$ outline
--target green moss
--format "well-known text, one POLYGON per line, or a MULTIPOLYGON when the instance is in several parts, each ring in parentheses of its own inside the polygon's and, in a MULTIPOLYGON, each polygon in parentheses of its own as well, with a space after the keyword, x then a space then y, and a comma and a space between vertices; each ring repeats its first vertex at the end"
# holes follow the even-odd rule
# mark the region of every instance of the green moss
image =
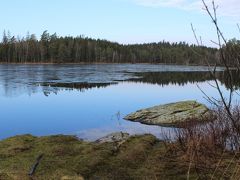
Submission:
MULTIPOLYGON (((181 157, 182 156, 178 149, 169 150, 162 141, 157 140, 154 136, 150 135, 134 136, 125 141, 118 149, 115 143, 104 143, 102 144, 86 142, 80 140, 72 136, 61 136, 63 135, 44 137, 36 137, 29 135, 23 135, 10 138, 0 142, 0 179, 8 180, 9 179, 17 179, 22 180, 29 179, 28 174, 37 157, 43 153, 44 155, 34 175, 34 178, 39 179, 82 179, 82 177, 89 179, 93 179, 97 178, 104 179, 186 179, 186 175, 188 170, 188 162, 184 162, 181 157)), ((194 171, 190 174, 192 179, 197 177, 194 171)))

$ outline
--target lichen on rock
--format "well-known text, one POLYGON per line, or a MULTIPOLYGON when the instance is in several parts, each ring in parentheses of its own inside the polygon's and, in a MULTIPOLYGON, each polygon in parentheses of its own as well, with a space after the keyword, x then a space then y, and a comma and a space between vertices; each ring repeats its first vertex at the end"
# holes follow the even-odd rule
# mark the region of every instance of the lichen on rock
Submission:
POLYGON ((196 121, 200 122, 204 120, 209 114, 209 109, 204 105, 195 101, 181 101, 183 102, 179 102, 162 105, 156 106, 150 108, 139 110, 124 117, 124 119, 132 121, 139 122, 145 124, 153 125, 166 126, 178 127, 182 124, 191 121, 196 121))

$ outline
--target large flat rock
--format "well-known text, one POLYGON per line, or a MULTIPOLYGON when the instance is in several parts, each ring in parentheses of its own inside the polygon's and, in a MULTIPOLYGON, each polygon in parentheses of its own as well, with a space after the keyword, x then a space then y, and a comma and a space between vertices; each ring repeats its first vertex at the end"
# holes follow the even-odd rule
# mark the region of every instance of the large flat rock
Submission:
POLYGON ((162 105, 156 106, 150 108, 139 110, 124 117, 124 119, 132 121, 139 122, 144 124, 155 125, 166 126, 179 127, 183 124, 187 122, 196 121, 203 121, 209 114, 209 110, 206 106, 195 101, 181 101, 183 102, 179 102, 162 105))

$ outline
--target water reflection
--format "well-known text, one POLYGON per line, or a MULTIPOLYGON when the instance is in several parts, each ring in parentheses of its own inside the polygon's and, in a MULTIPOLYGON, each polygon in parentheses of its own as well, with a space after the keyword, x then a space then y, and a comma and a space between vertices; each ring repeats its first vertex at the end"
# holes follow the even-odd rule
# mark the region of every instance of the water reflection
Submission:
MULTIPOLYGON (((60 91, 68 89, 69 90, 77 89, 82 92, 94 88, 105 88, 108 86, 115 84, 120 81, 140 82, 165 86, 172 84, 183 86, 189 83, 198 83, 213 80, 209 72, 207 67, 199 67, 156 65, 130 65, 124 64, 126 65, 0 65, 0 95, 11 97, 18 96, 22 94, 26 94, 31 95, 40 91, 44 93, 47 97, 50 93, 56 94, 60 91)), ((226 77, 226 73, 220 68, 218 68, 217 77, 219 81, 229 88, 229 81, 226 77)), ((240 74, 236 71, 232 71, 235 88, 240 88, 240 74)))
POLYGON ((130 134, 130 135, 141 134, 152 134, 160 139, 166 138, 170 138, 173 139, 174 133, 177 131, 173 128, 162 127, 150 125, 143 125, 137 122, 129 122, 129 124, 123 124, 122 126, 110 127, 106 126, 106 127, 97 128, 84 130, 77 132, 77 135, 83 139, 87 140, 88 141, 94 141, 98 139, 99 137, 103 137, 109 134, 116 132, 126 132, 130 134))
MULTIPOLYGON (((160 104, 191 99, 206 103, 202 94, 196 86, 197 82, 212 97, 216 97, 216 91, 207 85, 206 81, 211 83, 212 79, 208 72, 208 68, 204 67, 173 66, 159 65, 129 65, 126 64, 122 65, 0 65, 0 108, 1 114, 0 139, 19 134, 24 134, 29 133, 35 135, 66 134, 74 134, 86 139, 93 140, 108 133, 121 130, 132 134, 147 133, 151 133, 161 138, 161 133, 167 131, 172 131, 172 129, 152 126, 148 126, 137 123, 128 122, 120 118, 121 126, 115 121, 111 119, 114 113, 121 111, 121 117, 136 110, 160 104)), ((229 80, 225 79, 226 75, 219 67, 217 77, 222 84, 221 88, 226 89, 224 86, 229 87, 229 80)), ((236 89, 240 84, 238 72, 232 72, 236 89)))
MULTIPOLYGON (((62 85, 65 83, 84 83, 88 82, 88 87, 85 89, 89 89, 89 87, 96 87, 96 83, 104 83, 106 86, 106 83, 114 83, 115 80, 123 80, 130 77, 130 74, 126 71, 134 71, 134 68, 130 68, 125 65, 116 66, 112 65, 0 65, 0 95, 11 97, 18 96, 22 94, 26 94, 30 95, 40 91, 44 93, 52 92, 56 93, 57 89, 55 88, 48 88, 45 86, 39 87, 38 85, 42 83, 58 83, 62 85)), ((85 84, 85 88, 87 85, 85 84)))
POLYGON ((227 89, 230 89, 231 85, 233 85, 233 89, 238 90, 240 89, 240 72, 237 70, 234 70, 230 71, 230 76, 228 76, 227 71, 219 72, 217 73, 217 77, 219 81, 223 84, 224 84, 227 89), (231 80, 230 78, 231 76, 231 80))
POLYGON ((89 83, 85 82, 77 83, 59 83, 49 82, 45 82, 43 83, 39 83, 36 85, 41 86, 42 86, 42 89, 45 96, 49 96, 52 93, 57 94, 59 90, 60 91, 65 90, 71 91, 72 90, 77 90, 81 92, 83 92, 90 89, 95 88, 106 88, 108 86, 113 85, 118 83, 89 83))
MULTIPOLYGON (((191 84, 203 82, 215 80, 214 79, 210 72, 206 72, 200 71, 199 72, 195 71, 196 72, 143 72, 135 73, 136 77, 128 79, 128 81, 135 82, 139 82, 153 84, 157 84, 162 86, 175 85, 183 86, 189 83, 193 83, 191 84)), ((216 72, 216 77, 218 81, 220 81, 228 90, 230 87, 230 83, 232 82, 233 85, 235 89, 239 89, 240 85, 240 73, 235 70, 230 71, 232 78, 231 80, 229 79, 226 71, 220 71, 216 72)))
POLYGON ((197 72, 143 72, 135 73, 137 77, 128 79, 128 81, 135 82, 139 82, 153 84, 157 84, 163 86, 172 85, 176 85, 183 86, 189 83, 196 83, 208 81, 213 80, 209 72, 205 72, 199 71, 200 72, 195 71, 197 72))

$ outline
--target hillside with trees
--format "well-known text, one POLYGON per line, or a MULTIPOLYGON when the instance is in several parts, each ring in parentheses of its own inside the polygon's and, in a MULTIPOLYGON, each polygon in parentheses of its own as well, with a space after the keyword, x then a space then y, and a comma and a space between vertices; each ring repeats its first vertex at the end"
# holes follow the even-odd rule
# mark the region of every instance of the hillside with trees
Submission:
POLYGON ((206 60, 211 63, 215 62, 218 57, 218 49, 201 46, 191 45, 184 42, 175 43, 171 43, 163 41, 158 43, 137 44, 129 45, 125 45, 105 40, 95 39, 82 36, 74 37, 69 36, 65 37, 61 37, 56 34, 49 34, 47 30, 43 32, 40 39, 37 39, 36 35, 32 34, 28 34, 23 38, 12 36, 4 31, 2 41, 0 44, 0 62, 5 63, 154 63, 177 64, 182 64, 186 65, 193 64, 201 65, 205 64, 206 60))

